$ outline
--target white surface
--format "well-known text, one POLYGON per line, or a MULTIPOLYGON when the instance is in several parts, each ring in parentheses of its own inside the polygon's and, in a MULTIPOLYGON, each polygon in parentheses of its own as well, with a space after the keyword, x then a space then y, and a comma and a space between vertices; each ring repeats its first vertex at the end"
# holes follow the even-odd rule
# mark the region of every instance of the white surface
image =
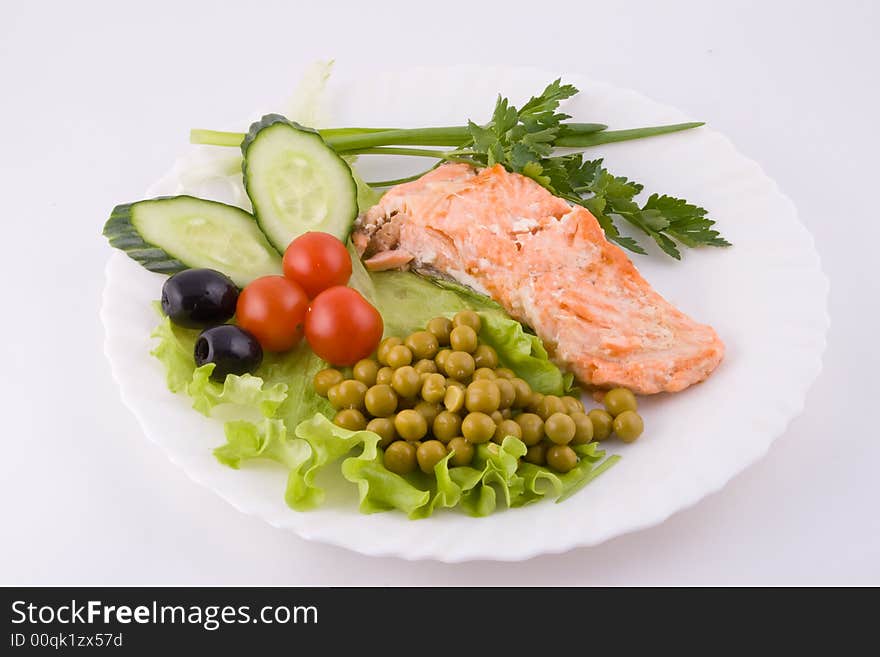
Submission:
MULTIPOLYGON (((149 355, 153 342, 149 336, 157 321, 152 305, 163 279, 116 252, 108 264, 102 316, 107 333, 106 350, 123 399, 143 425, 146 434, 195 480, 213 490, 238 509, 305 537, 367 554, 454 562, 476 559, 518 560, 600 542, 633 530, 652 526, 715 491, 761 456, 803 407, 807 389, 818 373, 827 329, 827 281, 820 268, 812 237, 797 220, 794 207, 754 162, 739 154, 725 137, 708 127, 691 133, 604 147, 607 162, 612 171, 623 171, 651 189, 672 190, 709 208, 736 248, 693 252, 679 264, 658 253, 636 260, 644 277, 681 308, 715 327, 726 342, 726 359, 709 380, 683 393, 642 400, 641 407, 650 427, 647 436, 634 445, 610 442, 608 450, 624 457, 620 464, 564 504, 539 504, 477 520, 459 513, 438 513, 429 521, 413 522, 396 512, 365 517, 357 512, 353 488, 336 471, 337 494, 312 513, 292 513, 282 500, 287 472, 261 464, 232 471, 218 464, 208 448, 224 443, 222 427, 192 412, 190 399, 169 395, 159 364, 149 355)), ((424 113, 424 123, 445 125, 486 110, 497 92, 522 102, 558 74, 530 67, 420 67, 379 74, 369 81, 342 68, 326 89, 326 111, 341 125, 403 125, 424 113), (440 89, 447 100, 443 107, 424 109, 440 89), (400 99, 390 108, 387 99, 400 99)), ((628 90, 566 72, 564 78, 583 91, 563 106, 577 120, 614 115, 622 126, 686 122, 688 116, 628 90)), ((167 175, 147 192, 147 196, 187 193, 224 201, 244 195, 240 176, 224 177, 222 197, 202 184, 185 184, 211 157, 225 162, 228 152, 187 145, 167 175)), ((393 179, 394 158, 373 158, 369 179, 393 179)))
POLYGON ((255 10, 210 3, 200 7, 152 4, 147 11, 112 5, 5 6, 0 12, 0 119, 3 129, 4 250, 2 265, 6 288, 2 344, 3 463, 0 484, 4 529, 0 549, 0 583, 506 584, 880 583, 880 480, 875 473, 880 453, 875 421, 878 318, 876 252, 880 231, 875 208, 878 91, 870 76, 878 55, 878 8, 873 2, 809 3, 727 3, 722 7, 664 2, 583 8, 568 2, 537 35, 534 20, 491 4, 447 3, 419 16, 411 3, 375 5, 350 19, 328 1, 315 10, 269 6, 260 12, 274 20, 248 21, 255 10), (463 63, 472 58, 573 70, 624 84, 709 121, 764 167, 799 206, 801 220, 813 231, 831 283, 829 344, 823 374, 808 395, 807 408, 763 460, 716 494, 658 527, 591 548, 516 564, 447 565, 361 557, 340 549, 307 543, 244 515, 190 481, 141 435, 136 422, 119 401, 101 352, 102 334, 97 311, 107 250, 98 234, 105 215, 117 200, 135 196, 168 165, 190 125, 223 125, 251 109, 250 93, 269 93, 314 58, 330 56, 383 66, 393 57, 429 64, 463 63), (302 30, 311 21, 323 29, 302 30))

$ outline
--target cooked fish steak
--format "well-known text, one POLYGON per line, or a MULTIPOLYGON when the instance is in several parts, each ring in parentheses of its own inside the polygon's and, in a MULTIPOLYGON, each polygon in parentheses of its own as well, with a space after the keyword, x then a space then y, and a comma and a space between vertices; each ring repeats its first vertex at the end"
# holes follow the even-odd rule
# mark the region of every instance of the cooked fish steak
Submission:
POLYGON ((390 189, 379 203, 358 219, 354 241, 368 268, 375 270, 409 267, 447 276, 495 299, 516 319, 532 327, 543 340, 554 360, 584 383, 599 388, 623 386, 642 394, 679 391, 706 378, 723 359, 724 345, 711 327, 694 321, 651 288, 621 249, 608 241, 592 213, 556 197, 529 178, 507 171, 500 164, 478 172, 466 164, 446 164, 411 182, 390 189))

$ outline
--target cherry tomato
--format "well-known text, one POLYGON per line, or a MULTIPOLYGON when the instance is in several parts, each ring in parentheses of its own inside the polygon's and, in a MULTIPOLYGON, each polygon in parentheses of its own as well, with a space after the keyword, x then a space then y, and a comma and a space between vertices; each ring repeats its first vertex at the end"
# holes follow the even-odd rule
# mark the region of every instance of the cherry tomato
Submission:
POLYGON ((287 351, 296 345, 302 338, 306 314, 308 309, 308 297, 298 284, 284 277, 284 276, 263 276, 254 280, 243 289, 238 298, 236 309, 236 320, 240 327, 252 333, 265 351, 273 352, 287 351))
POLYGON ((324 232, 307 232, 294 239, 286 250, 283 259, 283 268, 285 276, 299 284, 311 299, 315 297, 321 292, 331 287, 346 285, 352 273, 352 265, 351 258, 344 244, 334 236, 324 232))
POLYGON ((312 302, 306 318, 305 331, 306 338, 313 351, 324 360, 335 366, 349 366, 370 355, 376 348, 383 334, 384 326, 380 313, 356 291, 348 287, 336 286, 321 292, 312 302))

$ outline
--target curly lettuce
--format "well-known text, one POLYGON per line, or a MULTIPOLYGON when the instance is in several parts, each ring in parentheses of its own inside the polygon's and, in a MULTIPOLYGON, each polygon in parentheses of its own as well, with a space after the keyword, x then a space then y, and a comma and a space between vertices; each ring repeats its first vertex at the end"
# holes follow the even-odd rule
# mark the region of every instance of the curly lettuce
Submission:
MULTIPOLYGON (((477 445, 471 465, 450 467, 451 454, 436 464, 432 477, 419 471, 402 477, 385 468, 377 434, 369 431, 348 431, 329 421, 334 412, 328 401, 315 393, 311 380, 326 364, 304 344, 285 354, 268 354, 255 374, 229 375, 222 384, 212 379, 213 364, 195 367, 193 352, 198 331, 177 327, 165 316, 152 334, 158 341, 152 352, 165 368, 167 384, 172 391, 188 394, 196 411, 224 421, 225 443, 213 451, 220 463, 237 469, 254 459, 274 461, 289 472, 284 495, 286 503, 297 512, 314 509, 326 499, 325 491, 316 483, 319 474, 329 468, 341 470, 343 478, 357 487, 360 512, 369 513, 397 510, 414 519, 429 518, 436 510, 457 508, 474 517, 484 517, 501 508, 519 507, 545 498, 564 500, 614 463, 618 457, 604 459, 604 453, 595 442, 575 448, 581 458, 576 468, 565 475, 521 461, 527 448, 520 439, 510 435, 501 442, 477 445)), ((433 281, 408 272, 368 273, 356 263, 351 282, 380 309, 389 335, 403 335, 423 327, 430 318, 469 309, 478 310, 483 321, 479 339, 495 348, 501 362, 544 394, 563 394, 572 381, 551 362, 541 342, 490 300, 453 284, 433 281)))
POLYGON ((616 463, 620 459, 619 455, 612 455, 607 458, 599 443, 594 442, 572 447, 580 459, 576 467, 567 473, 562 474, 543 467, 524 462, 519 465, 518 473, 523 479, 523 490, 517 499, 513 501, 513 506, 520 506, 541 500, 545 497, 554 498, 558 504, 576 493, 594 479, 616 463))
POLYGON ((573 374, 563 373, 551 360, 542 342, 536 335, 526 332, 521 324, 499 311, 481 311, 480 315, 482 320, 482 326, 479 337, 482 342, 494 348, 502 365, 511 369, 528 382, 532 389, 545 394, 562 395, 571 390, 573 383, 573 374))
POLYGON ((257 421, 262 418, 282 418, 289 427, 294 427, 301 421, 312 417, 317 413, 332 414, 332 408, 328 401, 316 393, 311 384, 315 373, 327 365, 303 343, 285 354, 266 354, 262 363, 254 374, 228 375, 222 384, 210 378, 214 365, 210 363, 196 368, 193 356, 194 347, 199 331, 175 326, 168 317, 164 317, 151 335, 158 341, 151 353, 161 362, 165 369, 167 385, 172 392, 186 392, 192 400, 194 409, 205 415, 226 419, 242 419, 257 421))
POLYGON ((449 467, 451 453, 434 466, 433 477, 418 472, 405 476, 395 474, 383 466, 378 434, 368 431, 350 431, 336 426, 325 417, 318 415, 296 427, 296 436, 310 446, 312 456, 298 464, 288 483, 288 503, 297 510, 313 508, 323 500, 323 492, 314 484, 317 473, 344 456, 340 468, 345 479, 357 485, 361 512, 368 513, 397 509, 413 519, 428 518, 438 509, 459 507, 469 515, 480 517, 490 515, 501 505, 506 508, 522 506, 546 496, 560 500, 568 497, 614 463, 616 456, 602 461, 605 453, 594 443, 576 448, 582 459, 573 471, 560 475, 542 467, 520 462, 527 449, 524 443, 514 436, 507 436, 500 445, 493 443, 478 445, 473 462, 468 466, 449 467), (354 456, 348 455, 357 448, 361 452, 354 456), (297 495, 290 497, 292 486, 297 495))
POLYGON ((160 324, 152 331, 151 337, 159 341, 151 352, 164 366, 167 386, 174 393, 185 391, 192 379, 196 367, 193 354, 197 332, 179 327, 172 323, 169 317, 164 317, 160 324))

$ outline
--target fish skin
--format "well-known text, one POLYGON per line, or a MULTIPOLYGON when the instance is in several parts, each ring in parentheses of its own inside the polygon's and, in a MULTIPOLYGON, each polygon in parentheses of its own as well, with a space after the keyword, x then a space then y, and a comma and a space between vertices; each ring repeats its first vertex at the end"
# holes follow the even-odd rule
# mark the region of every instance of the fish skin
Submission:
POLYGON ((435 270, 496 300, 517 320, 530 325, 541 338, 556 364, 573 372, 580 382, 598 388, 626 387, 640 394, 680 391, 707 378, 723 359, 724 345, 712 327, 697 322, 670 304, 646 282, 623 251, 608 240, 592 213, 580 206, 571 206, 528 178, 495 165, 478 172, 464 163, 445 164, 414 181, 391 188, 378 204, 357 219, 354 239, 369 268, 396 266, 435 270))

